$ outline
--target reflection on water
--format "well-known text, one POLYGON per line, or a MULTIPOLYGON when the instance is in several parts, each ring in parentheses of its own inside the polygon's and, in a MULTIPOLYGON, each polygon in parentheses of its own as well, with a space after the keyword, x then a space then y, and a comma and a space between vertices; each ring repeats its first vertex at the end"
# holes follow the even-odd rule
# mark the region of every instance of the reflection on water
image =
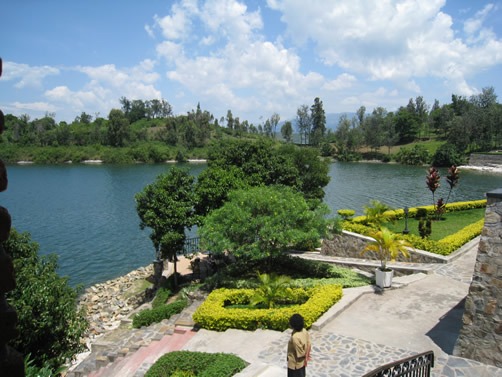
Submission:
MULTIPOLYGON (((170 165, 144 165, 113 166, 109 165, 9 166, 9 189, 0 196, 0 204, 8 208, 13 218, 13 225, 17 230, 30 232, 33 240, 40 244, 41 254, 54 253, 59 254, 60 274, 69 276, 71 283, 89 285, 116 277, 140 266, 149 264, 154 257, 154 251, 147 230, 141 232, 133 196, 154 180, 157 175, 168 170, 170 165)), ((336 209, 352 208, 359 214, 370 199, 377 199, 393 207, 414 206, 432 203, 432 195, 425 186, 426 168, 395 165, 360 163, 337 163, 330 166, 331 181, 326 188, 325 201, 336 215, 336 209)), ((502 187, 502 175, 466 171, 461 173, 460 186, 454 190, 450 201, 481 199, 486 192, 502 187)), ((205 168, 205 164, 185 164, 195 176, 205 168)), ((446 182, 438 191, 437 197, 447 196, 446 182)))

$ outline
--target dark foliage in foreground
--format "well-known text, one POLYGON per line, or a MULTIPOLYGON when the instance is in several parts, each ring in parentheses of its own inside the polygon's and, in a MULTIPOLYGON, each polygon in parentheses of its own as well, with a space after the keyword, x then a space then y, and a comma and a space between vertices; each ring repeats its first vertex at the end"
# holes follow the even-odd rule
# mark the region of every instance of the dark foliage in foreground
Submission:
POLYGON ((244 369, 247 366, 245 361, 234 355, 219 353, 209 353, 185 351, 175 351, 166 354, 160 358, 149 370, 144 377, 166 377, 171 376, 175 373, 180 371, 187 372, 191 372, 193 376, 202 377, 230 377, 244 369))

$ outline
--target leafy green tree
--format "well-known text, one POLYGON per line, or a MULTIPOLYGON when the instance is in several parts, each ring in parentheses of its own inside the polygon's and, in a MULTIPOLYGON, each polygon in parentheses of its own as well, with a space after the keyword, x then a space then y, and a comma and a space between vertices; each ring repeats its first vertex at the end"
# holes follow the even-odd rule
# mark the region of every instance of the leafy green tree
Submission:
POLYGON ((438 148, 432 158, 432 165, 438 167, 445 167, 453 165, 460 165, 463 161, 462 155, 458 151, 455 146, 449 143, 444 143, 438 148))
POLYGON ((312 122, 311 139, 311 143, 315 145, 319 145, 324 137, 326 132, 326 119, 325 112, 323 106, 323 102, 317 96, 314 100, 314 104, 311 107, 311 118, 312 122))
POLYGON ((298 131, 300 135, 300 143, 310 144, 309 135, 310 137, 312 126, 312 119, 310 114, 308 105, 302 105, 297 109, 296 124, 298 131))
POLYGON ((6 252, 12 256, 15 270, 17 285, 15 289, 7 294, 8 302, 17 310, 19 335, 14 341, 12 346, 25 355, 29 354, 33 364, 39 367, 47 366, 52 369, 56 369, 77 353, 85 350, 80 341, 87 327, 87 323, 83 311, 77 308, 79 290, 71 288, 66 277, 60 277, 57 273, 57 255, 51 255, 40 257, 38 253, 38 245, 32 241, 28 233, 19 233, 12 229, 8 240, 4 244, 6 252))
POLYGON ((328 175, 329 167, 327 162, 319 158, 319 152, 314 148, 302 148, 289 144, 284 144, 278 149, 269 140, 251 141, 240 140, 238 141, 226 140, 215 145, 209 150, 208 169, 219 167, 226 170, 232 165, 242 171, 246 184, 250 186, 265 185, 283 185, 291 187, 303 193, 305 198, 321 200, 324 196, 324 188, 328 183, 330 179, 328 175))
POLYGON ((325 194, 324 187, 330 182, 329 171, 329 166, 327 161, 319 158, 319 152, 314 148, 301 148, 291 145, 283 145, 278 151, 279 154, 291 161, 297 172, 296 182, 290 186, 299 190, 308 201, 319 201, 323 199, 325 194))
POLYGON ((327 212, 327 207, 321 204, 316 211, 311 210, 302 195, 287 187, 281 186, 263 186, 242 190, 230 191, 228 200, 222 207, 211 212, 204 220, 200 233, 204 243, 208 250, 216 253, 231 252, 237 257, 242 257, 252 259, 265 259, 278 255, 287 249, 306 244, 317 245, 320 239, 324 235, 326 224, 324 217, 327 212))
POLYGON ((128 139, 129 135, 129 121, 121 110, 116 109, 112 109, 109 114, 108 119, 108 127, 107 136, 108 144, 115 147, 123 147, 128 139))
POLYGON ((399 143, 408 143, 413 141, 417 138, 420 127, 419 119, 415 112, 414 102, 410 98, 410 104, 406 107, 400 107, 394 117, 395 129, 399 136, 399 143))
POLYGON ((271 116, 270 121, 270 122, 272 130, 272 137, 275 138, 276 138, 277 128, 277 126, 280 120, 280 118, 279 114, 275 113, 271 116))
POLYGON ((227 199, 229 192, 238 189, 248 187, 244 174, 240 169, 235 166, 230 166, 227 168, 216 166, 217 167, 208 168, 200 173, 194 188, 195 194, 197 199, 194 207, 196 215, 205 216, 211 211, 222 206, 227 199))
POLYGON ((404 147, 399 150, 395 157, 396 161, 402 164, 409 165, 422 165, 428 163, 430 160, 430 155, 427 149, 423 145, 417 144, 410 148, 404 147))
POLYGON ((293 131, 292 124, 290 121, 287 121, 282 125, 281 130, 281 134, 283 138, 286 142, 290 143, 292 140, 293 131))
MULTIPOLYGON (((154 246, 157 258, 162 266, 164 258, 174 263, 175 286, 177 282, 177 255, 182 252, 186 237, 185 229, 190 229, 196 222, 194 214, 194 207, 195 197, 193 188, 194 178, 185 170, 174 167, 167 173, 159 175, 154 182, 148 185, 139 193, 135 194, 136 209, 141 221, 139 228, 143 229, 147 227, 151 229, 150 238, 154 246)), ((159 270, 161 274, 162 268, 156 271, 156 281, 160 281, 159 270)))

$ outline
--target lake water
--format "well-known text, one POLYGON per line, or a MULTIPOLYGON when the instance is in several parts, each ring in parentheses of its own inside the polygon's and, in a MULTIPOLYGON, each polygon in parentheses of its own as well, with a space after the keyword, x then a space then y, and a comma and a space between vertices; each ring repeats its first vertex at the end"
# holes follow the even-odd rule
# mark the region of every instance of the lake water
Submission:
MULTIPOLYGON (((8 208, 13 220, 13 226, 19 231, 28 232, 39 245, 41 254, 56 253, 59 257, 60 275, 70 276, 70 284, 83 284, 87 286, 123 275, 134 269, 151 263, 155 255, 147 230, 141 231, 133 197, 161 173, 166 172, 172 165, 79 165, 48 166, 30 165, 8 167, 9 189, 0 195, 0 205, 8 208)), ((363 206, 371 199, 377 199, 395 208, 432 204, 432 195, 425 186, 426 169, 422 167, 364 163, 332 163, 330 169, 331 181, 325 189, 326 195, 325 200, 335 216, 337 209, 350 208, 362 215, 363 206)), ((459 186, 453 191, 450 202, 464 200, 483 199, 486 192, 502 187, 502 175, 462 170, 459 186)), ((196 176, 205 168, 206 164, 180 164, 196 176)), ((436 197, 447 196, 447 185, 444 179, 436 197)))

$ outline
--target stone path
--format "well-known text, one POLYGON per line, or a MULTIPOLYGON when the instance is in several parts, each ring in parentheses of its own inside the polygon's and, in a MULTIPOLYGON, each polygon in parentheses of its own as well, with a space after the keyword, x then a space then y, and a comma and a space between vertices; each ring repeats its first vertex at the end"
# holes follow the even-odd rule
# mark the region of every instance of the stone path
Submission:
MULTIPOLYGON (((477 250, 477 242, 472 242, 463 249, 457 258, 446 264, 427 266, 427 273, 420 272, 424 266, 417 266, 417 273, 396 278, 392 289, 380 290, 375 287, 363 287, 344 290, 344 297, 314 324, 310 331, 313 342, 312 360, 308 367, 308 376, 351 377, 359 376, 377 367, 424 351, 433 350, 436 356, 433 376, 461 377, 502 377, 502 369, 451 355, 459 329, 463 310, 462 301, 466 294, 470 283, 477 250)), ((232 330, 217 332, 202 329, 197 332, 190 332, 183 342, 178 342, 174 348, 207 352, 232 352, 251 364, 235 377, 283 377, 286 373, 286 346, 291 331, 280 332, 267 330, 248 331, 232 330)), ((116 361, 106 368, 109 374, 87 374, 93 377, 120 376, 142 377, 153 361, 169 348, 167 338, 174 336, 177 322, 186 329, 190 329, 192 313, 200 302, 196 302, 181 315, 169 321, 139 330, 123 330, 107 340, 116 348, 127 348, 131 342, 141 347, 123 360, 116 361)), ((105 357, 113 358, 116 351, 110 351, 105 357)), ((308 258, 315 259, 317 255, 309 253, 308 258)), ((86 374, 74 374, 75 377, 85 376, 86 374)))

